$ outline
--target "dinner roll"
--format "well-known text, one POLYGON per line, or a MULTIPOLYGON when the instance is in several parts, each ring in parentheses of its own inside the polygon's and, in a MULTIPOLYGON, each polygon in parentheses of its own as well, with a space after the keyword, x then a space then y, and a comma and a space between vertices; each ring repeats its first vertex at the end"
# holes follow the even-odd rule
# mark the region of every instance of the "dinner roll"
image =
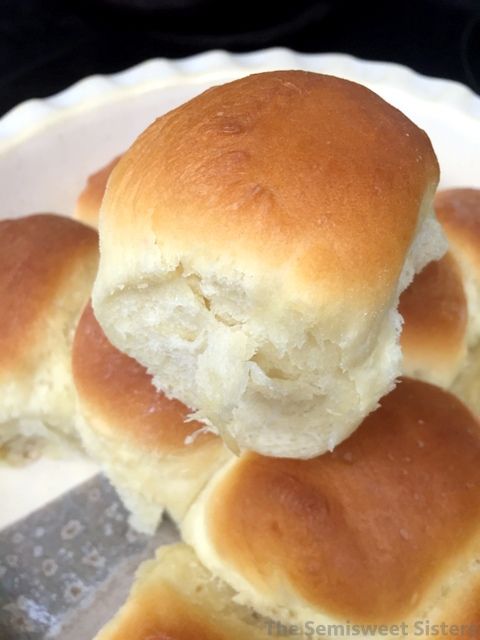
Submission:
POLYGON ((296 70, 253 75, 209 90, 157 120, 137 140, 113 170, 100 214, 101 261, 93 295, 96 316, 113 344, 141 362, 152 373, 155 386, 195 410, 194 416, 222 436, 233 450, 252 449, 267 455, 309 458, 331 448, 348 436, 392 386, 400 368, 398 297, 417 271, 445 252, 445 243, 431 205, 438 178, 438 165, 428 137, 407 118, 364 86, 333 77, 296 70))
POLYGON ((98 238, 95 231, 80 223, 58 215, 48 214, 36 214, 17 219, 0 220, 0 457, 13 462, 23 458, 36 456, 45 444, 56 445, 74 437, 75 397, 71 375, 70 352, 74 329, 79 316, 89 297, 98 262, 98 238))
POLYGON ((435 206, 438 218, 447 236, 450 248, 462 271, 469 312, 469 322, 468 341, 470 345, 477 343, 480 338, 480 189, 452 189, 439 192, 435 200, 435 206))
POLYGON ((480 617, 480 582, 476 583, 473 593, 459 593, 450 598, 447 606, 439 618, 435 613, 433 618, 416 620, 414 624, 405 627, 407 633, 381 633, 374 626, 355 629, 354 623, 347 621, 340 627, 332 625, 323 629, 314 625, 312 620, 305 620, 300 624, 283 624, 263 617, 251 609, 236 603, 236 593, 222 581, 214 578, 206 568, 200 564, 192 549, 183 543, 162 547, 157 551, 155 559, 144 562, 139 569, 129 597, 114 617, 96 636, 94 640, 265 640, 273 636, 285 638, 314 637, 334 638, 355 636, 361 639, 381 636, 394 637, 400 635, 427 637, 434 635, 449 636, 456 625, 468 625, 463 633, 452 634, 474 637, 480 617), (441 634, 437 625, 442 625, 447 633, 441 634))
POLYGON ((144 562, 140 567, 129 598, 112 620, 98 634, 94 640, 265 640, 270 637, 268 623, 248 608, 237 604, 233 600, 234 593, 226 584, 214 578, 198 561, 190 547, 182 543, 159 548, 155 559, 144 562))
POLYGON ((414 279, 410 286, 403 292, 400 298, 399 310, 404 320, 401 342, 403 357, 403 368, 406 375, 417 378, 448 388, 464 365, 467 352, 467 339, 468 309, 461 271, 454 257, 449 253, 440 260, 429 263, 414 279))
POLYGON ((355 433, 332 452, 307 461, 265 457, 252 453, 243 454, 217 473, 188 512, 182 527, 185 541, 194 547, 201 563, 240 593, 237 600, 254 606, 261 614, 283 619, 329 623, 413 623, 419 619, 455 622, 478 603, 480 570, 480 424, 467 408, 451 394, 425 382, 403 379, 396 389, 382 399, 380 408, 370 414, 355 433))
POLYGON ((88 177, 86 184, 79 196, 77 200, 74 213, 74 217, 83 222, 95 228, 98 226, 98 217, 100 208, 110 174, 120 159, 120 155, 96 172, 88 177))
POLYGON ((428 264, 400 297, 399 311, 405 320, 401 340, 404 359, 404 372, 408 375, 436 383, 446 388, 450 388, 476 412, 480 414, 480 335, 479 331, 480 295, 480 190, 470 189, 454 189, 438 192, 435 201, 436 210, 450 245, 450 253, 439 261, 428 264))
POLYGON ((99 462, 131 513, 131 524, 139 530, 150 533, 154 531, 165 507, 178 521, 211 475, 230 455, 219 438, 204 430, 197 422, 185 422, 188 411, 180 402, 168 399, 154 388, 145 369, 134 360, 121 353, 110 344, 93 315, 92 308, 88 304, 78 324, 72 351, 72 368, 81 417, 78 422, 78 429, 87 452, 99 462))
POLYGON ((451 250, 457 260, 462 272, 464 287, 468 305, 469 319, 467 330, 467 339, 469 347, 465 364, 453 383, 452 390, 470 406, 476 413, 480 415, 480 189, 462 189, 443 190, 436 196, 436 207, 439 218, 447 235, 451 250))

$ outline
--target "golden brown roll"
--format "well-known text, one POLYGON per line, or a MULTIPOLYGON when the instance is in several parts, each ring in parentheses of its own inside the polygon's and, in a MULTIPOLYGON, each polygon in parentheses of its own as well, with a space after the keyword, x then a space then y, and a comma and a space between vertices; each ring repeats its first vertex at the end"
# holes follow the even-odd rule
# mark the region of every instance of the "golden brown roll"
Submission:
POLYGON ((428 137, 402 114, 363 86, 333 77, 295 70, 254 75, 214 88, 158 119, 139 137, 112 172, 100 215, 101 261, 93 296, 95 312, 111 342, 149 368, 157 387, 195 409, 195 416, 224 438, 233 449, 252 449, 268 455, 309 458, 331 448, 350 434, 392 386, 400 368, 398 296, 419 269, 444 253, 446 246, 431 205, 438 178, 438 165, 428 137))
POLYGON ((451 389, 469 405, 476 413, 480 413, 480 229, 480 190, 470 189, 454 189, 438 192, 435 202, 436 209, 450 245, 449 254, 439 261, 431 263, 417 276, 401 297, 399 309, 404 319, 404 324, 401 341, 404 358, 404 373, 451 389))
POLYGON ((452 189, 438 193, 436 200, 436 207, 439 219, 447 235, 451 250, 461 268, 468 307, 469 319, 467 329, 467 340, 469 348, 464 365, 452 384, 452 390, 470 406, 476 413, 480 415, 480 189, 452 189))
POLYGON ((176 521, 181 518, 189 505, 216 469, 230 457, 221 440, 212 434, 206 433, 201 424, 186 420, 188 411, 180 402, 168 399, 154 388, 145 369, 134 360, 120 352, 109 343, 88 304, 78 324, 72 351, 72 368, 81 417, 78 423, 78 429, 87 452, 100 463, 132 514, 132 524, 141 531, 152 532, 156 527, 165 506, 176 521))
POLYGON ((469 312, 469 321, 468 340, 470 345, 477 343, 480 338, 480 189, 452 189, 439 192, 435 200, 435 206, 438 218, 447 236, 450 248, 462 271, 469 312))
POLYGON ((199 563, 190 547, 182 543, 159 548, 154 560, 147 561, 141 565, 129 597, 117 614, 96 636, 96 640, 266 640, 270 637, 267 622, 248 608, 237 604, 233 601, 234 593, 226 584, 214 579, 208 571, 199 563))
POLYGON ((70 352, 76 322, 89 296, 96 271, 98 258, 98 238, 96 232, 81 223, 54 214, 36 214, 17 219, 0 221, 0 452, 12 461, 18 456, 32 456, 40 451, 37 445, 61 443, 62 437, 70 438, 74 436, 75 397, 71 375, 70 352))
POLYGON ((99 212, 102 201, 110 174, 118 162, 121 156, 118 156, 105 166, 88 177, 86 184, 84 188, 78 197, 74 214, 75 218, 97 229, 99 212))
POLYGON ((369 415, 356 432, 332 452, 310 460, 277 459, 249 453, 235 459, 216 475, 189 511, 181 528, 186 542, 193 546, 202 564, 240 593, 237 600, 254 606, 262 614, 275 618, 326 623, 413 623, 420 618, 455 623, 477 609, 480 574, 480 424, 470 411, 453 395, 425 382, 403 379, 396 389, 382 399, 380 409, 369 415))
POLYGON ((405 321, 401 336, 401 343, 404 359, 403 369, 406 375, 425 380, 448 389, 464 364, 467 352, 468 309, 461 270, 452 255, 449 253, 440 260, 429 263, 415 278, 411 284, 402 294, 400 298, 399 311, 405 321))

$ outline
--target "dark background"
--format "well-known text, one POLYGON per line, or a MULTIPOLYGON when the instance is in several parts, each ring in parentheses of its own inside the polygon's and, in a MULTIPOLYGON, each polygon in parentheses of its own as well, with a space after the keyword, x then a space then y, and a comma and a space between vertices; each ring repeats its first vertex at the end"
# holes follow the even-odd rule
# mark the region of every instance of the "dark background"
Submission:
POLYGON ((130 66, 145 59, 158 56, 179 57, 214 48, 224 48, 231 51, 244 51, 273 46, 286 46, 303 52, 343 52, 364 58, 400 62, 428 75, 459 80, 480 93, 480 0, 296 0, 292 2, 256 0, 0 0, 0 114, 22 100, 49 95, 92 73, 110 73, 130 66))

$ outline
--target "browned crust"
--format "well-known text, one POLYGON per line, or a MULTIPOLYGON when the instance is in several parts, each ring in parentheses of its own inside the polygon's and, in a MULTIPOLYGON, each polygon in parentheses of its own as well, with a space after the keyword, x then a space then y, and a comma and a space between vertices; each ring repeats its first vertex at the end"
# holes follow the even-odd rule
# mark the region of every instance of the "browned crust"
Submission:
POLYGON ((195 254, 209 260, 223 258, 248 271, 282 272, 282 282, 310 300, 316 296, 360 294, 362 302, 389 302, 417 227, 419 207, 427 191, 432 193, 438 179, 438 165, 428 137, 400 112, 361 85, 326 75, 297 71, 281 71, 254 75, 209 90, 157 120, 137 140, 113 171, 103 205, 105 235, 114 229, 116 238, 139 238, 151 228, 157 244, 175 255, 189 254, 195 246, 195 254))
POLYGON ((157 554, 157 559, 142 565, 129 598, 115 617, 97 636, 95 640, 253 640, 261 638, 265 640, 269 637, 265 621, 256 618, 251 612, 231 602, 232 592, 214 579, 198 562, 191 550, 183 545, 164 547, 157 554))
MULTIPOLYGON (((134 599, 127 601, 119 615, 119 619, 117 628, 106 629, 99 639, 106 638, 112 640, 233 640, 230 635, 225 635, 214 623, 215 619, 210 612, 200 610, 166 581, 162 581, 157 584, 150 584, 141 593, 137 593, 134 599)), ((247 640, 247 636, 242 633, 241 637, 247 640)))
POLYGON ((399 311, 404 319, 404 324, 401 339, 402 350, 407 363, 417 364, 430 369, 437 367, 455 370, 459 357, 463 354, 468 316, 468 310, 461 272, 455 260, 450 253, 443 258, 430 263, 417 275, 412 283, 403 293, 400 298, 399 311))
POLYGON ((2 310, 0 314, 0 370, 14 366, 20 367, 24 358, 29 356, 33 348, 39 332, 45 325, 50 306, 55 304, 56 294, 77 266, 83 261, 98 253, 98 237, 95 231, 84 225, 68 218, 52 214, 36 214, 20 218, 0 221, 0 306, 2 310))
POLYGON ((230 471, 213 493, 206 516, 210 535, 216 552, 225 564, 246 578, 261 591, 269 592, 285 582, 316 609, 336 617, 358 621, 388 622, 406 618, 444 577, 456 562, 467 560, 473 543, 478 544, 478 526, 480 515, 480 430, 478 422, 454 396, 426 383, 404 379, 395 390, 383 399, 381 408, 368 416, 360 428, 333 452, 308 461, 269 458, 249 453, 230 471))
POLYGON ((81 403, 94 420, 91 424, 128 439, 146 451, 164 453, 180 449, 186 453, 218 438, 212 434, 200 433, 189 447, 185 447, 185 438, 204 426, 195 421, 185 422, 189 412, 185 406, 176 400, 170 400, 162 393, 157 391, 151 381, 151 377, 139 363, 118 350, 109 342, 95 318, 90 303, 82 315, 76 331, 72 354, 72 363, 74 380, 81 403))

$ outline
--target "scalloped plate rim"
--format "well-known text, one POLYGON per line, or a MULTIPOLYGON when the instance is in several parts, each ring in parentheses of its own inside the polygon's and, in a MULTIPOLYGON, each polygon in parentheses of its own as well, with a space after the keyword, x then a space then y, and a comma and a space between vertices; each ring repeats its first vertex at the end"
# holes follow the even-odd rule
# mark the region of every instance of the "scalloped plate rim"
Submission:
POLYGON ((315 67, 332 74, 353 73, 356 77, 360 75, 366 83, 374 84, 380 82, 411 93, 417 97, 432 102, 441 101, 478 121, 480 117, 480 98, 468 87, 456 81, 426 76, 398 63, 364 60, 345 53, 302 53, 286 48, 277 47, 242 53, 231 53, 221 49, 208 51, 181 58, 156 58, 148 59, 124 70, 104 75, 99 74, 91 75, 79 80, 56 94, 43 98, 33 98, 18 104, 0 118, 0 151, 21 143, 25 139, 62 118, 103 103, 123 98, 131 94, 180 83, 196 83, 234 72, 239 76, 271 67, 284 68, 279 62, 294 68, 315 67))

